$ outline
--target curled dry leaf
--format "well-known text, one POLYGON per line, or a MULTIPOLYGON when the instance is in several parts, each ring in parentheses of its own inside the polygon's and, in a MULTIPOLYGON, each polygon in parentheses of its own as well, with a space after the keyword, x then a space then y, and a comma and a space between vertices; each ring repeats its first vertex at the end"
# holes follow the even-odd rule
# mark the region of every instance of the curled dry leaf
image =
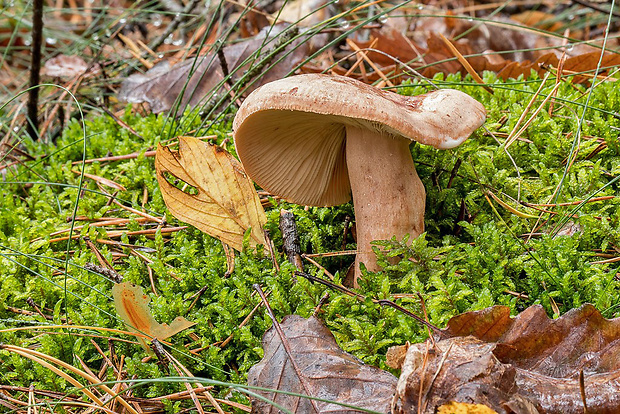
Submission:
MULTIPOLYGON (((295 315, 289 315, 282 320, 281 327, 294 355, 288 355, 279 336, 273 327, 266 332, 263 338, 264 358, 248 372, 248 385, 307 395, 306 388, 312 396, 383 413, 389 412, 390 403, 396 384, 396 378, 389 373, 368 365, 339 348, 331 332, 315 317, 305 319, 295 315), (301 370, 298 374, 294 365, 301 370)), ((316 411, 309 399, 275 392, 256 391, 264 397, 296 413, 315 413, 316 411)), ((315 401, 320 413, 356 413, 360 411, 330 402, 315 401)), ((252 413, 276 413, 280 411, 269 403, 253 398, 252 405, 252 413)))
MULTIPOLYGON (((172 321, 170 325, 164 323, 160 324, 153 317, 148 307, 150 301, 150 297, 143 293, 142 288, 131 283, 127 282, 114 284, 112 291, 115 307, 119 315, 123 320, 130 331, 148 335, 149 337, 164 340, 196 324, 187 320, 183 317, 179 316, 172 321)), ((150 350, 144 338, 138 337, 141 344, 146 350, 150 350)))
POLYGON ((432 413, 436 407, 451 401, 483 403, 500 413, 619 413, 620 407, 620 319, 607 320, 591 305, 584 305, 555 320, 549 319, 541 306, 532 306, 512 319, 508 307, 493 307, 481 311, 465 313, 451 319, 434 347, 429 343, 412 345, 408 348, 393 404, 394 414, 417 412, 418 405, 422 406, 421 412, 432 413), (585 396, 587 412, 583 403, 582 392, 585 396), (583 385, 579 384, 583 374, 583 385))
MULTIPOLYGON (((170 110, 177 102, 179 95, 183 94, 178 111, 182 112, 186 105, 194 106, 216 96, 224 96, 229 94, 230 85, 235 84, 253 64, 261 60, 265 56, 251 57, 261 49, 265 54, 278 44, 278 36, 291 26, 284 24, 279 24, 272 27, 268 26, 255 36, 223 48, 221 55, 211 52, 172 66, 168 61, 162 61, 144 74, 133 74, 123 81, 119 95, 119 100, 132 103, 148 103, 155 114, 170 110), (229 85, 225 84, 224 66, 231 73, 229 85), (225 62, 219 61, 223 55, 225 62)), ((284 77, 309 55, 312 47, 321 47, 327 42, 323 35, 311 36, 309 32, 282 46, 269 70, 262 70, 257 73, 255 82, 248 84, 247 94, 261 85, 284 77), (317 39, 322 39, 319 45, 317 39)))
POLYGON ((174 152, 166 147, 158 146, 155 163, 159 185, 166 205, 173 215, 180 220, 188 223, 229 245, 238 251, 242 251, 244 235, 250 229, 250 245, 266 244, 262 228, 266 221, 266 217, 253 183, 246 175, 240 163, 230 154, 219 146, 203 142, 193 137, 179 137, 179 152, 174 152), (188 193, 170 183, 167 178, 168 173, 171 178, 180 180, 196 190, 195 194, 188 193))

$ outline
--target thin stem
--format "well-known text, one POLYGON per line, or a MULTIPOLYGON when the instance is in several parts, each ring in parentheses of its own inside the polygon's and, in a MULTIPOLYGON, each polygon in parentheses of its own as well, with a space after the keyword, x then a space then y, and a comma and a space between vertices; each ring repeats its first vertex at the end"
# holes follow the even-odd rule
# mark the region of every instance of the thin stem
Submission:
POLYGON ((43 0, 33 0, 33 19, 32 42, 32 50, 30 72, 30 86, 28 104, 28 121, 27 130, 32 140, 38 140, 38 100, 39 90, 38 86, 40 81, 41 53, 43 25, 43 0))

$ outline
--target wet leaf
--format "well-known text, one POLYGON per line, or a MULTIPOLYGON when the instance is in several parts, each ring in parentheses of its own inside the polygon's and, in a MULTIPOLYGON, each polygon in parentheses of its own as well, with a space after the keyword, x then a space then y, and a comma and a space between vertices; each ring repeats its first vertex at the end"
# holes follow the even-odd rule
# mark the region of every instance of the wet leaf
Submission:
MULTIPOLYGON (((160 324, 153 317, 148 307, 151 298, 143 292, 142 288, 131 283, 127 282, 114 284, 112 291, 115 307, 119 315, 123 320, 130 331, 141 333, 160 340, 164 340, 196 324, 195 322, 191 322, 180 316, 174 319, 170 325, 164 323, 160 324)), ((150 350, 145 339, 138 337, 139 341, 145 349, 150 350)))
POLYGON ((174 152, 166 147, 158 146, 155 163, 159 185, 165 202, 168 208, 175 217, 194 226, 239 251, 243 248, 244 234, 250 229, 250 245, 266 244, 262 228, 267 219, 252 181, 248 178, 239 162, 221 147, 204 142, 192 137, 179 137, 179 152, 174 152), (194 194, 182 190, 169 182, 167 175, 187 184, 194 190, 194 194))
MULTIPOLYGON (((393 375, 374 367, 366 365, 361 361, 339 348, 331 332, 315 317, 305 319, 295 315, 289 315, 282 320, 281 327, 292 353, 288 354, 279 336, 273 327, 266 332, 263 338, 264 357, 260 363, 251 368, 248 374, 248 385, 258 386, 317 397, 384 413, 389 412, 390 402, 395 389, 396 379, 393 375)), ((261 395, 296 413, 313 413, 317 412, 308 398, 271 392, 260 391, 261 395)), ((360 411, 329 402, 315 401, 319 413, 352 413, 360 411)), ((253 398, 252 405, 252 413, 278 413, 278 409, 266 402, 253 398)))
MULTIPOLYGON (((224 96, 229 94, 230 85, 234 85, 250 67, 250 62, 255 63, 261 60, 264 56, 249 59, 257 50, 272 53, 271 49, 278 43, 278 37, 289 25, 279 24, 273 27, 269 26, 253 37, 225 47, 219 57, 214 51, 172 66, 168 61, 162 61, 144 74, 133 74, 122 83, 119 100, 132 103, 147 102, 155 114, 172 109, 183 92, 180 104, 181 111, 187 105, 193 106, 203 104, 217 96, 224 96), (229 83, 225 84, 224 66, 231 73, 229 83), (225 63, 219 60, 223 54, 225 63)), ((251 83, 245 92, 248 93, 264 84, 284 77, 296 67, 310 52, 308 36, 301 36, 284 47, 277 54, 273 67, 258 72, 256 82, 251 83)), ((321 47, 327 39, 321 36, 313 36, 312 42, 323 39, 322 44, 316 44, 315 47, 321 47)))
POLYGON ((539 305, 530 307, 512 319, 508 308, 498 306, 475 312, 469 312, 452 318, 443 332, 436 340, 435 346, 430 342, 410 346, 404 361, 395 399, 395 414, 415 412, 420 404, 424 413, 431 412, 438 406, 453 401, 483 403, 500 413, 540 413, 575 414, 585 412, 582 394, 584 394, 588 413, 620 413, 620 319, 606 320, 591 304, 572 310, 555 320, 549 318, 539 305))

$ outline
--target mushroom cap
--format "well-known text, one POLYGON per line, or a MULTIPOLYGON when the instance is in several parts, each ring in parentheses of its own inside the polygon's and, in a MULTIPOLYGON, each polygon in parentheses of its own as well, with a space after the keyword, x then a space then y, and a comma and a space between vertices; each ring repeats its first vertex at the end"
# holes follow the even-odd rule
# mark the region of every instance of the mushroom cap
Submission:
POLYGON ((484 106, 468 95, 457 90, 443 89, 417 96, 404 96, 377 88, 347 77, 318 74, 303 74, 275 81, 264 85, 252 92, 245 100, 237 112, 233 124, 236 151, 248 175, 264 189, 297 204, 329 207, 350 201, 351 193, 345 157, 346 126, 364 128, 377 132, 378 139, 406 139, 442 149, 457 147, 474 131, 484 123, 486 112, 484 106))

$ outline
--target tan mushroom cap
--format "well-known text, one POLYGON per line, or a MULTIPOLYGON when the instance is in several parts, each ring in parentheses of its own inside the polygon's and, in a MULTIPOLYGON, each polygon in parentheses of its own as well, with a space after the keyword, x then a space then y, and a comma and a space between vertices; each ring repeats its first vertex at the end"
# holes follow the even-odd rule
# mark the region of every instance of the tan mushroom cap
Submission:
POLYGON ((341 204, 350 200, 351 192, 345 158, 346 125, 371 129, 386 138, 400 137, 442 149, 457 147, 474 131, 484 123, 486 112, 482 104, 461 91, 444 89, 417 96, 404 96, 382 90, 347 77, 317 74, 307 74, 286 78, 263 85, 247 97, 236 114, 233 125, 236 149, 248 175, 264 189, 297 204, 319 206, 329 206, 341 204))

